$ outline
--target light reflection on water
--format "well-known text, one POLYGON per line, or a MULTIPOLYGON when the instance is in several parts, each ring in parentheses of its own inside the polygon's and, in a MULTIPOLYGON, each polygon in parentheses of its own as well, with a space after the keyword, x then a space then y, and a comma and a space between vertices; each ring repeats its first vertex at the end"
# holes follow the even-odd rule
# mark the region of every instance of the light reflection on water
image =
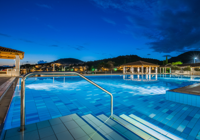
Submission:
MULTIPOLYGON (((185 86, 195 83, 199 81, 199 78, 178 77, 174 77, 163 75, 150 75, 146 74, 146 75, 134 75, 112 76, 94 76, 87 77, 107 90, 112 92, 112 88, 116 88, 121 91, 130 93, 133 95, 148 95, 165 94, 167 90, 185 86)), ((43 78, 43 80, 41 81, 36 81, 32 83, 28 80, 27 81, 26 88, 28 89, 46 91, 66 91, 80 89, 82 90, 87 89, 93 86, 93 85, 82 79, 78 77, 58 77, 60 78, 55 78, 47 79, 43 78)))

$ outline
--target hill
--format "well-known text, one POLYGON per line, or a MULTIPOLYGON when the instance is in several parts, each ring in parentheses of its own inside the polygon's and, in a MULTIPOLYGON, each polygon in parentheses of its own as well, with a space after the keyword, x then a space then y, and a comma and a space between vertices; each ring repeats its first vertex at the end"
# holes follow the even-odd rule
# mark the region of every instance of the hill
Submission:
MULTIPOLYGON (((199 59, 200 59, 199 55, 200 57, 200 51, 189 51, 184 53, 183 53, 175 57, 171 57, 168 61, 169 63, 173 62, 180 61, 184 63, 194 63, 194 58, 197 57, 199 59)), ((199 62, 200 61, 198 60, 195 62, 199 62)))
MULTIPOLYGON (((163 65, 163 61, 157 60, 158 59, 146 58, 142 58, 136 55, 126 55, 124 56, 120 56, 112 58, 110 58, 99 60, 85 62, 78 59, 72 58, 65 58, 54 61, 55 62, 63 64, 75 64, 84 65, 82 64, 89 66, 90 69, 93 65, 93 67, 97 68, 98 64, 103 62, 106 63, 109 61, 115 62, 114 63, 115 66, 119 66, 126 63, 132 62, 139 61, 139 60, 156 64, 161 65, 163 65)), ((184 63, 192 63, 194 62, 194 58, 196 57, 200 59, 199 55, 200 57, 200 51, 190 51, 181 54, 175 57, 172 57, 169 59, 168 60, 169 63, 174 62, 180 61, 184 63)))
POLYGON ((139 60, 148 62, 156 64, 162 65, 163 62, 159 60, 155 59, 147 58, 142 58, 136 55, 127 55, 123 56, 120 56, 112 58, 105 59, 93 61, 84 62, 86 63, 84 64, 90 67, 93 66, 93 67, 97 67, 98 64, 102 62, 108 63, 106 62, 110 61, 113 61, 115 66, 119 66, 126 63, 132 62, 139 61, 139 60))
POLYGON ((63 59, 59 59, 53 62, 55 63, 68 64, 80 64, 84 63, 84 62, 78 59, 72 58, 61 58, 63 59))

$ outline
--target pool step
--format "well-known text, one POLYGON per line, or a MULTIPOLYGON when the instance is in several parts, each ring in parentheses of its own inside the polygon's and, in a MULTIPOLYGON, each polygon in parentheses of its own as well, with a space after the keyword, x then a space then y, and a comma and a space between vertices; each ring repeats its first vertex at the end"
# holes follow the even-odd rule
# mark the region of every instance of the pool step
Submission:
POLYGON ((109 118, 103 114, 100 115, 96 117, 98 118, 110 127, 116 131, 121 134, 125 137, 130 140, 142 140, 144 139, 140 137, 132 132, 128 129, 121 125, 117 122, 113 120, 110 118, 109 118))
POLYGON ((167 136, 162 134, 151 128, 150 128, 143 124, 135 120, 124 114, 123 114, 121 115, 120 116, 120 117, 129 122, 135 126, 139 128, 147 133, 152 135, 153 136, 158 139, 165 140, 171 140, 171 138, 167 137, 167 136))
POLYGON ((133 114, 132 114, 128 116, 130 116, 130 117, 143 124, 150 128, 155 130, 156 131, 172 139, 177 140, 183 140, 183 138, 181 138, 165 130, 164 130, 161 128, 157 126, 152 124, 153 123, 150 123, 143 119, 133 114))
POLYGON ((146 140, 159 140, 153 136, 145 131, 144 131, 132 124, 131 124, 123 119, 115 115, 113 115, 115 121, 122 125, 126 128, 128 129, 137 135, 146 140))
POLYGON ((119 134, 114 130, 109 127, 104 123, 102 122, 98 119, 93 116, 94 115, 89 114, 81 117, 84 118, 86 122, 93 126, 96 130, 108 139, 111 140, 128 140, 128 139, 119 134))

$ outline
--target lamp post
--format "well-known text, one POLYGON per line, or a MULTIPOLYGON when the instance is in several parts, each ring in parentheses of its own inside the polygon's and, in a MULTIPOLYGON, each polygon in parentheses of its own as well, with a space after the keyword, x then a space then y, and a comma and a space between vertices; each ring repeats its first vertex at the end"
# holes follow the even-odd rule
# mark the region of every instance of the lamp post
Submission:
POLYGON ((194 59, 194 64, 195 62, 195 61, 197 58, 196 56, 194 59))

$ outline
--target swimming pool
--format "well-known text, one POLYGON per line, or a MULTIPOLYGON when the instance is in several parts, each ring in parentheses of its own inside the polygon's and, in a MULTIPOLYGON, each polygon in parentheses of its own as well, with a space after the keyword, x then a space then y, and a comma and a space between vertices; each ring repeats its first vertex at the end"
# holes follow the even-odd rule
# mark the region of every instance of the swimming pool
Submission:
MULTIPOLYGON (((199 77, 165 75, 119 75, 113 76, 88 76, 87 77, 113 94, 114 98, 114 115, 126 114, 128 115, 132 113, 146 120, 167 130, 183 137, 190 137, 200 138, 200 128, 195 126, 200 124, 200 108, 165 100, 165 94, 166 90, 182 87, 196 83, 199 83, 200 79, 199 77), (195 128, 193 133, 194 126, 195 128)), ((92 114, 95 116, 102 114, 110 115, 110 96, 96 87, 79 77, 75 76, 69 76, 63 77, 28 78, 26 81, 26 124, 47 120, 75 113, 79 114, 80 116, 88 114, 92 114)), ((20 125, 20 83, 16 88, 4 128, 9 129, 20 125)))

